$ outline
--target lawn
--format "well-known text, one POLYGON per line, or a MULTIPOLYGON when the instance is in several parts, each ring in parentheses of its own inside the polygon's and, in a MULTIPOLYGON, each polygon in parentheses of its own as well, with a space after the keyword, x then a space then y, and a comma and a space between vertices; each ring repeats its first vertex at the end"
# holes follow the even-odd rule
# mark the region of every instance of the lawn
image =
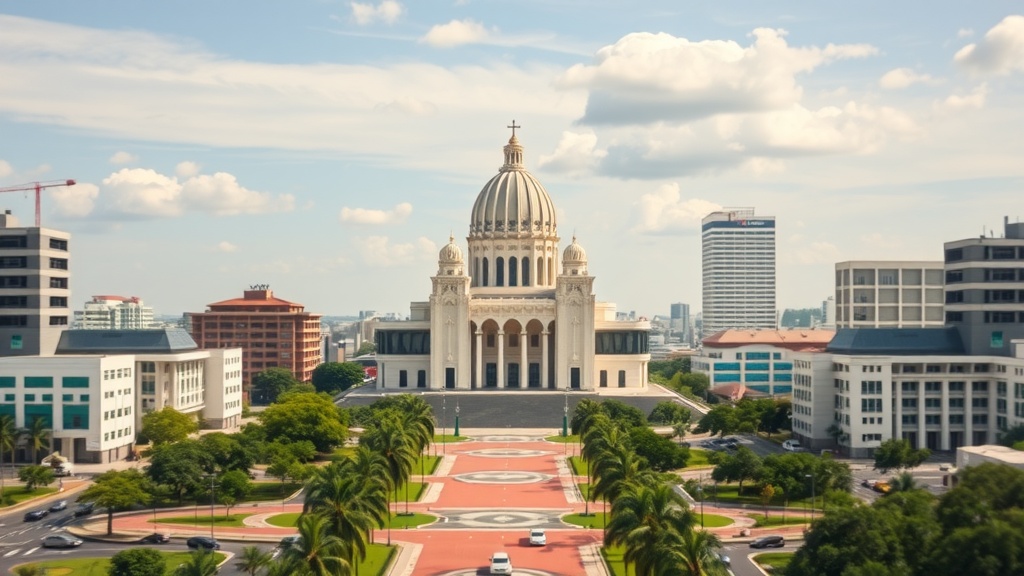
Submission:
POLYGON ((453 443, 462 442, 467 441, 471 439, 463 435, 457 436, 452 435, 454 434, 434 434, 434 444, 453 443))
MULTIPOLYGON (((720 484, 716 487, 705 486, 705 502, 715 502, 715 501, 746 504, 759 506, 763 505, 757 491, 757 486, 753 483, 745 483, 743 495, 738 495, 738 484, 720 484)), ((810 498, 802 500, 791 500, 787 503, 789 508, 802 509, 811 509, 810 498)), ((776 498, 769 505, 774 506, 781 506, 783 502, 782 498, 776 498)), ((819 498, 819 509, 822 498, 819 498)))
POLYGON ((573 471, 574 475, 579 476, 587 476, 587 471, 588 469, 586 461, 582 457, 576 456, 570 456, 568 460, 570 464, 573 471))
POLYGON ((768 568, 774 573, 781 573, 789 564, 793 556, 793 552, 772 552, 770 553, 762 553, 755 556, 754 560, 762 566, 768 568))
MULTIPOLYGON (((293 494, 302 487, 303 483, 289 482, 272 482, 252 482, 250 493, 245 499, 238 502, 239 505, 252 502, 280 500, 293 494)), ((155 504, 156 508, 171 507, 180 507, 177 498, 160 498, 155 504)), ((183 498, 180 506, 188 506, 197 504, 201 506, 209 506, 210 502, 208 496, 204 499, 200 499, 197 503, 195 499, 183 498)))
MULTIPOLYGON (((396 512, 392 514, 392 529, 401 529, 415 527, 430 523, 436 520, 436 516, 418 513, 413 513, 409 516, 401 515, 396 512)), ((299 513, 282 513, 267 518, 266 522, 274 526, 286 528, 291 528, 296 526, 297 520, 300 515, 299 513)), ((387 528, 386 522, 384 528, 387 528)))
POLYGON ((795 525, 806 524, 809 522, 809 518, 804 511, 798 511, 795 513, 788 513, 784 519, 782 515, 773 515, 766 517, 761 514, 749 514, 748 516, 756 521, 755 527, 767 527, 787 525, 795 525))
POLYGON ((412 473, 417 474, 432 475, 437 468, 441 460, 441 457, 435 455, 433 456, 424 454, 418 457, 412 468, 412 473))
POLYGON ((546 441, 558 443, 578 443, 580 439, 579 435, 571 434, 568 436, 563 436, 559 434, 554 436, 549 436, 545 438, 546 441))
MULTIPOLYGON (((728 526, 734 523, 733 519, 728 517, 714 514, 707 513, 703 515, 703 524, 705 528, 714 528, 728 526)), ((701 520, 701 515, 698 508, 693 510, 695 514, 698 524, 701 520)))
POLYGON ((605 525, 605 514, 598 510, 593 510, 589 516, 578 513, 569 514, 562 517, 562 521, 567 523, 586 528, 590 528, 603 529, 605 525))
MULTIPOLYGON (((198 515, 173 517, 167 518, 159 518, 156 520, 147 520, 152 523, 164 523, 190 525, 203 525, 207 526, 211 524, 211 518, 209 514, 205 514, 199 513, 198 515)), ((230 516, 218 515, 214 516, 213 523, 215 527, 241 527, 245 526, 243 520, 253 514, 231 514, 230 516)))
MULTIPOLYGON (((100 558, 82 558, 44 561, 27 565, 45 570, 45 574, 57 576, 107 576, 110 563, 110 557, 100 558)), ((190 552, 161 552, 165 562, 165 574, 171 574, 178 565, 188 560, 190 552)), ((215 553, 220 563, 227 557, 222 553, 215 553)))
POLYGON ((297 520, 301 513, 282 513, 265 518, 265 522, 271 525, 279 527, 295 527, 297 520))
POLYGON ((58 488, 42 487, 38 487, 30 491, 26 490, 22 486, 5 489, 0 495, 0 507, 12 506, 28 500, 56 493, 58 488))
POLYGON ((714 466, 708 461, 708 451, 700 449, 691 448, 689 452, 690 456, 684 469, 689 470, 701 468, 710 468, 714 466))
POLYGON ((393 546, 389 546, 382 544, 368 544, 366 548, 366 558, 358 563, 358 567, 356 573, 362 576, 379 576, 384 574, 392 556, 397 549, 393 546))
POLYGON ((418 501, 424 491, 425 491, 427 484, 423 482, 408 482, 391 492, 391 503, 397 503, 414 502, 418 501))
POLYGON ((610 571, 613 576, 631 576, 635 575, 634 567, 631 565, 627 573, 624 563, 623 556, 626 549, 622 546, 606 546, 601 548, 601 553, 605 560, 610 571))

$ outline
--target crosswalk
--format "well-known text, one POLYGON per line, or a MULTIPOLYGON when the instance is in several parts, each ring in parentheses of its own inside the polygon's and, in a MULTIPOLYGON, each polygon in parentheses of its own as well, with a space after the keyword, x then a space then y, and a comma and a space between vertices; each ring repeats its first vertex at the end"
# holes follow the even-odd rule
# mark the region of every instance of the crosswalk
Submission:
POLYGON ((41 546, 37 545, 43 535, 58 531, 62 529, 60 526, 56 526, 46 523, 29 526, 21 529, 8 532, 0 536, 0 557, 4 558, 8 558, 16 556, 28 556, 42 549, 41 546), (16 541, 19 536, 29 539, 25 541, 16 541))
MULTIPOLYGON (((17 555, 22 552, 23 549, 17 548, 7 552, 3 554, 3 557, 6 558, 17 555)), ((28 556, 37 551, 41 548, 37 546, 24 551, 20 556, 28 556)))

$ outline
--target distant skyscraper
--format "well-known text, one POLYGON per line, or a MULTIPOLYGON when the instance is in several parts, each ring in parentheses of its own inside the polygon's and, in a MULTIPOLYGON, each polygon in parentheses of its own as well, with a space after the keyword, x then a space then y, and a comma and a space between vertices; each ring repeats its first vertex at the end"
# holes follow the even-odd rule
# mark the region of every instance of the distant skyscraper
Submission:
POLYGON ((708 337, 722 330, 733 328, 755 328, 774 329, 777 325, 776 298, 775 216, 756 216, 753 208, 728 208, 710 214, 702 220, 703 337, 708 337))
POLYGON ((137 297, 128 297, 104 295, 100 295, 85 303, 83 310, 75 311, 74 316, 74 328, 92 330, 136 330, 153 328, 153 311, 151 307, 145 306, 142 300, 137 297))
POLYGON ((688 343, 692 342, 692 336, 690 312, 690 308, 688 304, 682 303, 672 303, 670 311, 670 330, 674 333, 678 334, 681 342, 688 343))
POLYGON ((822 313, 820 325, 822 328, 834 330, 836 327, 836 304, 834 296, 829 296, 822 304, 822 313))

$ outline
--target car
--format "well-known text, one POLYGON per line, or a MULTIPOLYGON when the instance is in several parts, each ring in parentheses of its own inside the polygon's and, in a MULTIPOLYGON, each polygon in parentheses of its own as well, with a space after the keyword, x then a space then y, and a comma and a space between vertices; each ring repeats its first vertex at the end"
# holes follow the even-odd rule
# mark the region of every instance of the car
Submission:
POLYGON ((219 550, 221 546, 215 538, 204 536, 194 536, 186 539, 186 544, 189 549, 219 550))
POLYGON ((884 494, 888 494, 892 489, 891 485, 887 482, 883 481, 876 481, 872 487, 874 491, 884 494))
POLYGON ((495 552, 490 559, 490 564, 489 573, 492 575, 509 575, 513 573, 513 570, 510 558, 508 554, 504 552, 495 552))
POLYGON ((791 439, 783 442, 782 447, 785 451, 796 452, 802 451, 802 447, 799 441, 791 439))
POLYGON ((759 537, 751 542, 749 546, 756 549, 776 547, 780 548, 785 546, 785 540, 783 536, 779 535, 769 535, 767 536, 759 537))
POLYGON ((535 529, 530 530, 529 540, 530 546, 546 546, 546 534, 544 529, 535 529))
POLYGON ((301 536, 297 535, 285 536, 274 549, 272 553, 272 558, 276 559, 279 556, 294 545, 301 543, 301 536))
POLYGON ((91 502, 86 502, 78 505, 75 509, 73 513, 75 517, 87 516, 92 514, 95 509, 95 504, 91 502))
POLYGON ((727 567, 731 566, 731 558, 723 553, 718 553, 718 558, 721 563, 727 567))
POLYGON ((873 488, 875 481, 870 479, 864 479, 861 483, 862 487, 873 488))
POLYGON ((41 509, 28 512, 24 516, 24 521, 34 521, 39 520, 45 517, 49 514, 49 511, 45 509, 41 509))
POLYGON ((52 512, 58 512, 66 510, 68 506, 67 500, 59 500, 50 506, 49 511, 52 512))
POLYGON ((47 548, 73 548, 81 545, 83 542, 82 540, 65 534, 52 534, 42 538, 42 547, 47 548))
POLYGON ((140 539, 139 543, 144 544, 164 544, 169 543, 171 539, 169 534, 163 533, 153 533, 140 539))

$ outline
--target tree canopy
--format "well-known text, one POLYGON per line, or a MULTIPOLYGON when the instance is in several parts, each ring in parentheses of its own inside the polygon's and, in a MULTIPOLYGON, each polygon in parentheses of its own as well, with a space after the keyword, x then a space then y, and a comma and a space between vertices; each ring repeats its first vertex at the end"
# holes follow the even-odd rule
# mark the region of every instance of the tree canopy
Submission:
POLYGON ((348 414, 336 406, 329 395, 310 393, 295 393, 285 395, 281 401, 270 406, 259 415, 268 440, 278 440, 285 443, 307 440, 313 443, 317 450, 323 453, 329 452, 344 443, 347 436, 348 414))
POLYGON ((298 382, 291 371, 285 368, 274 367, 262 371, 253 376, 251 389, 253 402, 260 404, 270 404, 276 402, 279 396, 298 382))
POLYGON ((151 548, 134 548, 120 551, 112 556, 107 572, 108 576, 163 576, 166 568, 163 557, 159 551, 151 548))
POLYGON ((354 362, 328 362, 319 365, 313 371, 311 381, 316 391, 331 394, 336 394, 362 382, 365 374, 364 370, 362 365, 354 362))
POLYGON ((203 476, 215 472, 215 463, 213 455, 208 452, 198 440, 185 440, 177 443, 161 445, 155 448, 146 471, 147 475, 154 483, 168 486, 181 504, 186 494, 194 494, 203 488, 203 476))
POLYGON ((177 442, 185 439, 191 434, 197 432, 199 427, 194 416, 182 413, 169 406, 165 406, 162 410, 150 412, 142 416, 140 435, 146 438, 155 446, 167 443, 177 442))
POLYGON ((884 441, 874 452, 874 468, 884 474, 892 470, 899 470, 916 467, 923 463, 931 454, 928 449, 913 449, 909 441, 905 439, 895 438, 884 441))
POLYGON ((654 471, 664 472, 674 470, 685 467, 689 457, 689 449, 679 445, 669 439, 658 434, 648 427, 639 426, 632 428, 629 432, 629 440, 631 446, 637 455, 643 457, 654 471))
POLYGON ((83 502, 92 502, 99 507, 106 508, 108 513, 107 534, 112 534, 112 519, 115 512, 126 510, 137 504, 147 504, 151 499, 152 489, 151 485, 145 476, 137 470, 131 469, 123 471, 109 471, 94 479, 94 483, 79 494, 78 501, 83 502))

